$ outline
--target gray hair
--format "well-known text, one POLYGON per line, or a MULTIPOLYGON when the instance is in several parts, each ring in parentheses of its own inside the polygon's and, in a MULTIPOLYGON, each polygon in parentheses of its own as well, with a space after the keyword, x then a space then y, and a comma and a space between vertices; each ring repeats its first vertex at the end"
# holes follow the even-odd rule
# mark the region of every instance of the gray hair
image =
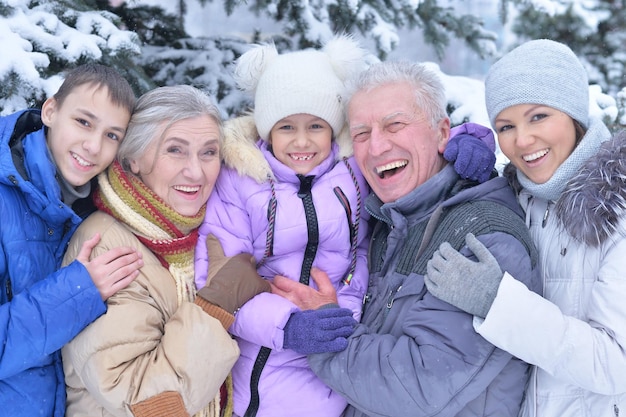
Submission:
POLYGON ((208 116, 215 121, 219 130, 219 136, 220 150, 224 138, 223 123, 220 111, 211 97, 195 87, 184 85, 157 87, 142 95, 138 100, 130 120, 126 135, 118 150, 117 158, 126 172, 130 172, 130 161, 141 157, 155 140, 162 141, 164 132, 173 124, 182 120, 204 116, 208 116))
POLYGON ((361 91, 368 92, 383 85, 405 82, 411 86, 414 92, 416 106, 424 112, 433 127, 437 127, 440 121, 448 117, 446 109, 447 105, 444 87, 438 75, 423 64, 400 61, 386 61, 373 64, 348 83, 348 99, 345 104, 348 106, 354 94, 361 91))

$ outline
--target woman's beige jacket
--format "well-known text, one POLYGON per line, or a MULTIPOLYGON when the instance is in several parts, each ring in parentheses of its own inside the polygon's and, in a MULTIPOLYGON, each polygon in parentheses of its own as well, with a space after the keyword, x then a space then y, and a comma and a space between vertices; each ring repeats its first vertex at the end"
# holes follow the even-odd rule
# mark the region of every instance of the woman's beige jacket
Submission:
POLYGON ((160 415, 177 416, 192 415, 206 407, 214 398, 239 355, 239 349, 220 323, 192 302, 184 302, 178 306, 175 282, 169 271, 161 265, 156 256, 146 247, 123 225, 105 213, 97 212, 84 221, 73 237, 63 263, 68 263, 78 255, 82 243, 98 232, 102 235, 101 241, 92 253, 92 258, 114 247, 125 246, 137 247, 142 251, 144 264, 137 279, 126 288, 108 299, 108 311, 86 328, 62 350, 67 389, 67 417, 102 416, 135 416, 160 415))

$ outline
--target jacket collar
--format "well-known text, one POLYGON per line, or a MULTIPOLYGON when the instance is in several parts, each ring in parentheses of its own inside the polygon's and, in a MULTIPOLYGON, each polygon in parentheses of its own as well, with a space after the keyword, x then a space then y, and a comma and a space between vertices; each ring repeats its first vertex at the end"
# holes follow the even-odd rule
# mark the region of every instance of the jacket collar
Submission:
POLYGON ((430 215, 451 193, 460 178, 451 164, 447 164, 440 172, 435 175, 406 195, 392 202, 384 203, 376 196, 372 193, 367 197, 366 204, 367 211, 374 217, 389 224, 397 225, 399 218, 405 218, 411 223, 418 221, 430 215))
MULTIPOLYGON (((268 144, 262 140, 258 140, 258 145, 266 160, 267 160, 276 180, 279 182, 294 183, 299 184, 299 180, 295 172, 276 158, 270 150, 268 144)), ((337 145, 333 143, 332 145, 332 149, 328 157, 312 170, 305 176, 320 176, 326 173, 332 169, 336 162, 336 157, 338 150, 337 145)))
POLYGON ((555 209, 558 221, 575 239, 588 245, 595 247, 617 233, 621 236, 626 233, 622 219, 626 211, 626 131, 622 131, 611 139, 602 143, 594 154, 584 162, 577 172, 566 184, 565 190, 557 201, 555 209))

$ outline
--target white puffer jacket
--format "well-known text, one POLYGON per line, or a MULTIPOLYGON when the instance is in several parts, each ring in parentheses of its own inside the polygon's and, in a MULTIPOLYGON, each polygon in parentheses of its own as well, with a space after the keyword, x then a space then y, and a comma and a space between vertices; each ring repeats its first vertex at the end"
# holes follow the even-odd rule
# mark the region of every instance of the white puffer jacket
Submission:
POLYGON ((570 181, 556 204, 532 196, 524 189, 520 194, 520 202, 526 212, 528 225, 540 255, 545 298, 539 297, 506 273, 495 301, 485 320, 475 319, 475 327, 480 334, 497 346, 530 363, 535 365, 521 413, 525 417, 614 417, 626 415, 626 215, 626 132, 602 144, 598 153, 591 157, 570 181))

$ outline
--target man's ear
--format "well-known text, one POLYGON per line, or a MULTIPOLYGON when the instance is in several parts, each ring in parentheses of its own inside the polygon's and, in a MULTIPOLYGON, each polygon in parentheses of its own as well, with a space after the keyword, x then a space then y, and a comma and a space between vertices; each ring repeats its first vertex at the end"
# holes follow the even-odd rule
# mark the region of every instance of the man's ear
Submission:
POLYGON ((52 123, 54 116, 58 109, 58 103, 55 97, 49 97, 43 104, 41 112, 41 116, 43 124, 49 127, 52 123))
POLYGON ((449 139, 450 137, 450 121, 447 117, 439 121, 437 128, 437 133, 438 149, 439 153, 443 155, 449 139))

